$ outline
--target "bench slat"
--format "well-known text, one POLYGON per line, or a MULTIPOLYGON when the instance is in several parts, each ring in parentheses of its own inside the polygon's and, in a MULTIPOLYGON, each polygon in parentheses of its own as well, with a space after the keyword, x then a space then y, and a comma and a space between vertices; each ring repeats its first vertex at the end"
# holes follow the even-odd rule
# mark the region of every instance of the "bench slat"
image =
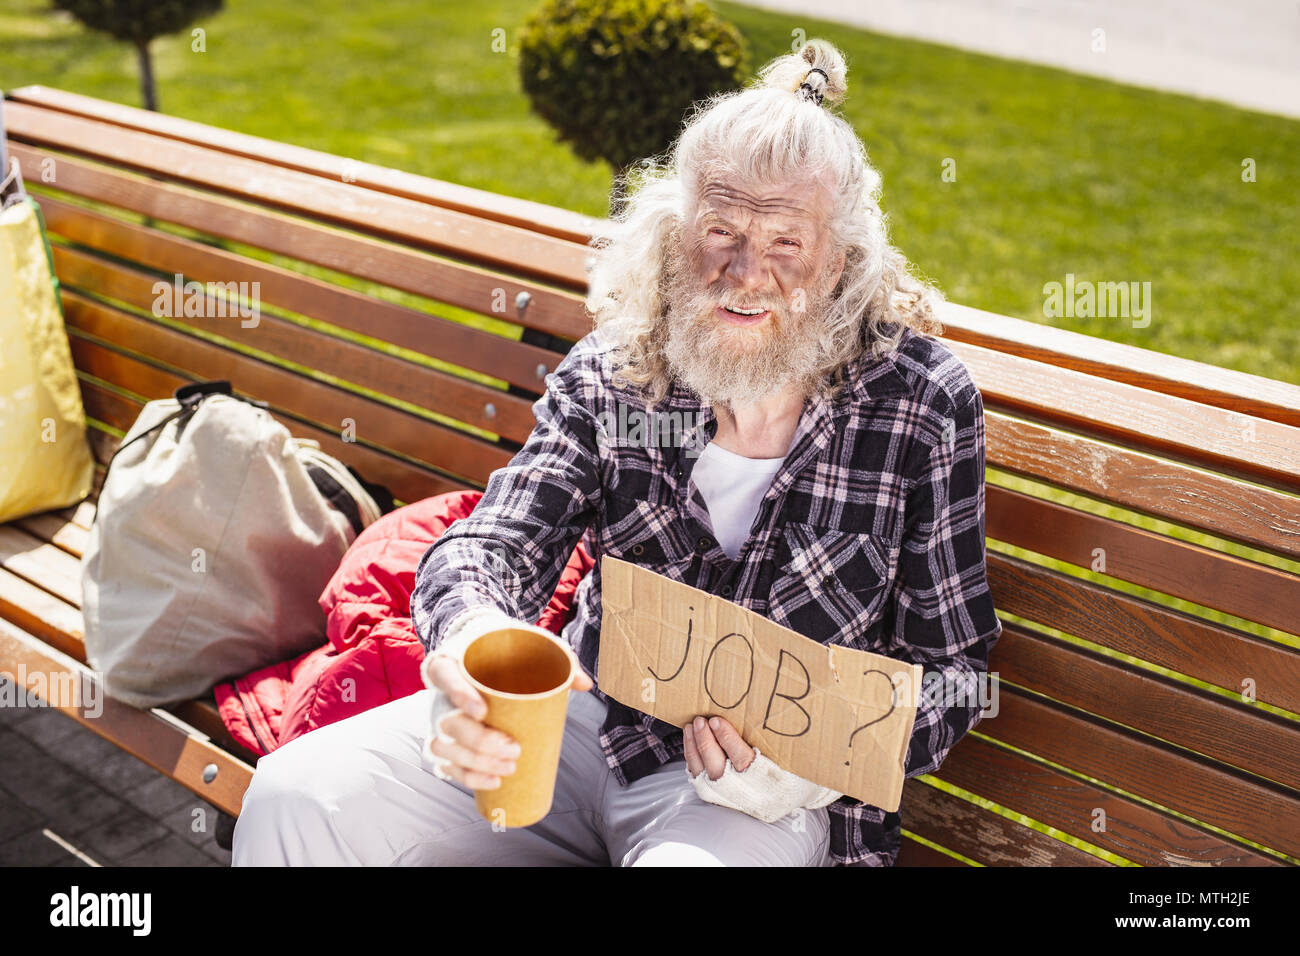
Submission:
POLYGON ((259 283, 260 301, 438 359, 460 367, 491 376, 538 394, 544 387, 543 378, 536 373, 540 365, 552 371, 563 356, 558 353, 389 302, 249 258, 42 196, 39 201, 50 233, 79 244, 174 275, 178 273, 196 281, 259 283))
MULTIPOLYGON (((210 303, 205 317, 178 315, 167 317, 201 332, 221 336, 243 347, 255 349, 279 360, 288 361, 420 407, 436 408, 444 416, 522 443, 532 431, 533 419, 529 400, 348 341, 264 313, 254 327, 245 328, 237 315, 218 316, 210 303), (490 406, 493 413, 490 417, 484 410, 490 406)), ((153 288, 158 279, 145 273, 115 265, 58 244, 53 247, 57 273, 66 290, 88 290, 148 312, 156 299, 153 288)), ((131 347, 131 341, 100 335, 107 340, 131 347)))
POLYGON ((64 305, 75 364, 91 375, 152 400, 172 397, 173 389, 159 387, 164 383, 186 384, 188 380, 161 370, 146 372, 149 364, 86 338, 81 333, 106 342, 125 343, 157 360, 189 373, 196 379, 229 379, 237 393, 270 402, 272 409, 316 422, 332 421, 341 432, 345 418, 355 420, 358 440, 375 443, 449 471, 455 470, 470 481, 485 482, 490 472, 509 462, 512 452, 373 400, 239 354, 169 328, 90 301, 64 289, 64 305))
POLYGON ((1300 500, 1295 495, 1236 480, 1057 429, 1012 418, 994 410, 986 410, 986 458, 989 465, 1250 546, 1292 559, 1300 559, 1300 500))
POLYGON ((998 716, 985 719, 977 726, 984 735, 1212 826, 1291 856, 1300 856, 1300 796, 1289 789, 1231 770, 1223 765, 1179 751, 1148 738, 1003 684, 999 696, 998 716))
POLYGON ((194 185, 209 188, 225 194, 463 258, 495 268, 524 273, 547 282, 580 288, 585 284, 584 262, 589 252, 581 245, 455 211, 229 154, 219 154, 199 146, 15 102, 5 108, 5 121, 10 137, 26 143, 49 146, 194 185))
POLYGON ((47 512, 12 521, 12 524, 78 558, 83 554, 87 543, 88 530, 69 521, 54 512, 47 512))
POLYGON ((1092 568, 1100 548, 1105 557, 1105 575, 1190 601, 1289 633, 1300 619, 1300 578, 1293 574, 1096 515, 1067 508, 1056 503, 997 486, 986 487, 986 532, 994 539, 1085 568, 1092 568))
POLYGON ((1121 592, 990 551, 987 564, 989 582, 999 614, 1013 614, 1140 659, 1232 691, 1243 691, 1242 680, 1250 675, 1256 681, 1255 694, 1257 700, 1300 714, 1300 650, 1156 605, 1121 592))
POLYGON ((906 780, 901 809, 903 828, 981 864, 993 866, 1071 866, 1104 867, 1110 865, 1103 859, 1039 831, 1009 819, 919 780, 906 780))
POLYGON ((269 163, 344 182, 344 177, 360 186, 437 205, 585 245, 589 238, 593 219, 573 211, 357 161, 290 144, 244 134, 164 114, 47 87, 29 86, 7 91, 7 99, 94 119, 269 163))
POLYGON ((23 577, 0 565, 0 617, 10 621, 23 630, 36 636, 61 652, 84 662, 84 628, 82 615, 78 607, 69 603, 23 577))
POLYGON ((201 732, 211 738, 218 746, 255 767, 260 756, 237 741, 230 733, 223 722, 215 702, 215 698, 210 695, 208 697, 186 701, 163 708, 201 732))
POLYGON ((439 258, 416 250, 236 202, 228 198, 152 180, 10 140, 10 154, 19 158, 23 175, 40 198, 41 162, 48 158, 56 164, 58 190, 223 238, 472 311, 491 314, 494 302, 503 299, 508 311, 497 318, 570 340, 581 338, 592 328, 579 295, 534 282, 439 258), (518 293, 527 292, 531 301, 521 313, 514 307, 518 293))
POLYGON ((1075 371, 1294 426, 1300 427, 1300 386, 1018 318, 1004 316, 952 303, 942 304, 939 317, 945 327, 944 338, 962 342, 1075 371))
POLYGON ((962 861, 943 853, 913 839, 904 834, 895 866, 904 867, 965 867, 969 865, 962 861))
POLYGON ((1008 808, 1135 863, 1151 866, 1188 865, 1281 866, 1277 859, 1073 777, 970 734, 952 750, 935 776, 947 783, 1008 808), (1104 812, 1104 819, 1095 814, 1098 809, 1104 812))
MULTIPOLYGON (((53 700, 59 710, 162 773, 168 775, 223 812, 237 816, 254 768, 213 744, 206 736, 159 709, 142 711, 100 693, 93 700, 102 700, 102 714, 87 718, 72 700, 53 700), (218 770, 211 782, 205 784, 202 773, 209 764, 218 770)), ((0 669, 16 679, 25 674, 27 687, 36 690, 64 685, 63 681, 90 682, 96 679, 85 665, 60 652, 6 620, 0 618, 0 669)))
MULTIPOLYGON (((989 668, 1005 680, 1069 705, 1288 786, 1300 789, 1300 725, 1256 708, 1232 702, 1078 647, 1047 638, 1018 625, 1007 625, 992 655, 989 668)), ((1267 681, 1270 675, 1258 674, 1256 680, 1267 681)))
MULTIPOLYGON (((337 435, 278 415, 274 415, 294 436, 318 441, 322 450, 357 469, 367 480, 385 485, 399 501, 410 502, 449 491, 459 490, 467 486, 435 472, 372 449, 359 442, 343 442, 337 435)), ((87 414, 122 431, 128 430, 143 407, 142 403, 132 402, 103 387, 83 379, 79 383, 87 414), (125 413, 116 421, 111 417, 124 409, 125 413)), ((89 434, 98 445, 97 458, 106 463, 120 440, 94 428, 89 434)))
POLYGON ((1115 382, 952 340, 946 343, 969 370, 990 408, 1053 423, 1138 449, 1146 450, 1221 472, 1271 484, 1291 492, 1300 492, 1300 428, 1115 382))
POLYGON ((56 546, 47 543, 10 524, 0 525, 0 566, 70 603, 80 607, 80 561, 56 546))

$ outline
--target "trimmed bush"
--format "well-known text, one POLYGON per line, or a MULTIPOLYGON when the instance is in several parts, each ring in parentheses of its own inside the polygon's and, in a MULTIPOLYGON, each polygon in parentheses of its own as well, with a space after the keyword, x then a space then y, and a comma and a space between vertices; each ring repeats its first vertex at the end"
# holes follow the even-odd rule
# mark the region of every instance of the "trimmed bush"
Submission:
POLYGON ((674 141, 690 104, 715 92, 741 87, 747 74, 745 45, 738 30, 701 2, 681 0, 546 0, 525 23, 520 42, 521 83, 534 108, 583 161, 608 161, 620 181, 626 168, 640 159, 660 153, 674 141))

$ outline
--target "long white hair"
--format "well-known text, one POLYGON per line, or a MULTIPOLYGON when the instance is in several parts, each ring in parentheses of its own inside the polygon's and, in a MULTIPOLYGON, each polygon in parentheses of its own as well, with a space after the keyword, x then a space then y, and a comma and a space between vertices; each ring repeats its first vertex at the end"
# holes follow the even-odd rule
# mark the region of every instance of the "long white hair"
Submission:
POLYGON ((812 39, 794 53, 771 60, 747 88, 715 95, 694 105, 675 144, 663 155, 645 160, 628 174, 626 205, 591 240, 596 253, 586 304, 602 334, 618 349, 619 380, 644 389, 651 406, 668 392, 670 371, 663 352, 666 339, 665 261, 669 243, 681 243, 687 197, 697 195, 702 183, 716 179, 772 184, 798 178, 822 181, 832 203, 828 224, 831 256, 844 252, 846 262, 820 330, 826 363, 819 373, 833 395, 842 383, 841 369, 865 350, 879 356, 897 347, 905 326, 930 335, 943 332, 935 313, 941 297, 937 290, 914 277, 904 256, 889 244, 886 222, 879 205, 881 177, 868 161, 864 145, 850 125, 828 108, 845 95, 847 66, 841 53, 827 41, 812 39), (821 106, 798 91, 805 82, 824 97, 821 106))

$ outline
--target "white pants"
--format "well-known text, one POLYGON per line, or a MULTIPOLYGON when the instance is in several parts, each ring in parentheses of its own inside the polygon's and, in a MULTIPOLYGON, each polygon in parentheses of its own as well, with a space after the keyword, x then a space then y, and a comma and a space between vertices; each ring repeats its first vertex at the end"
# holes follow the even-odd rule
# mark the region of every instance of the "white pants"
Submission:
POLYGON ((432 691, 424 690, 298 737, 259 761, 234 831, 233 865, 745 865, 824 866, 829 864, 828 810, 800 810, 773 824, 700 800, 688 779, 683 760, 674 761, 628 787, 621 787, 608 767, 598 737, 607 707, 591 693, 571 692, 553 807, 547 818, 527 828, 497 830, 477 813, 471 790, 433 775, 422 744, 429 725, 432 691))

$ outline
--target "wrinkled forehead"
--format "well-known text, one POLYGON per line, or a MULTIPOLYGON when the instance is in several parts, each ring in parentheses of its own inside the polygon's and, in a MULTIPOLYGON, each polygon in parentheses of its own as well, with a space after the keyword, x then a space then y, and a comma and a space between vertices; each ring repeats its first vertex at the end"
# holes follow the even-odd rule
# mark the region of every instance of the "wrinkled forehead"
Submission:
POLYGON ((827 198, 821 184, 815 180, 804 179, 770 183, 751 182, 735 177, 713 177, 702 182, 697 191, 687 197, 687 216, 697 220, 711 214, 733 222, 757 221, 764 225, 782 229, 800 227, 816 231, 825 224, 827 213, 827 198))

